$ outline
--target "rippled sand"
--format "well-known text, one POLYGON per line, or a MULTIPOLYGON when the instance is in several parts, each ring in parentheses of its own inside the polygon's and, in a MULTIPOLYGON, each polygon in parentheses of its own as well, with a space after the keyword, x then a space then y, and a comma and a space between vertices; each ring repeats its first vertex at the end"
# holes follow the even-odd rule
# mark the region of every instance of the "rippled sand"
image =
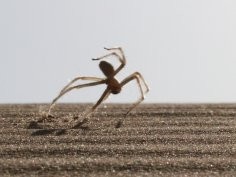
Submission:
POLYGON ((147 104, 141 105, 126 118, 122 127, 118 129, 115 128, 118 119, 123 117, 130 105, 126 104, 108 104, 99 108, 92 116, 89 122, 78 129, 69 129, 72 120, 82 112, 90 105, 82 104, 61 104, 56 107, 53 112, 55 119, 32 126, 32 122, 42 117, 43 112, 46 111, 48 105, 29 104, 27 105, 0 105, 0 174, 7 176, 15 175, 20 176, 72 176, 76 175, 85 176, 185 176, 236 176, 236 104, 200 104, 196 105, 188 104, 183 105, 173 104, 147 104))

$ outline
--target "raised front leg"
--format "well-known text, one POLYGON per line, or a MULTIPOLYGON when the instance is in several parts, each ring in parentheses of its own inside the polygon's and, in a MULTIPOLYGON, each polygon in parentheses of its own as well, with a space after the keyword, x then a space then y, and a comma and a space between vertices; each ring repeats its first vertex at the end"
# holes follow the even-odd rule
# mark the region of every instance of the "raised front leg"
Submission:
POLYGON ((114 50, 113 51, 113 52, 103 56, 96 58, 91 59, 94 60, 100 60, 111 56, 115 56, 119 60, 121 64, 120 65, 114 72, 113 76, 110 77, 114 77, 126 64, 126 59, 123 51, 122 48, 118 47, 119 48, 103 48, 110 51, 114 50), (116 51, 118 50, 120 54, 119 55, 116 51))

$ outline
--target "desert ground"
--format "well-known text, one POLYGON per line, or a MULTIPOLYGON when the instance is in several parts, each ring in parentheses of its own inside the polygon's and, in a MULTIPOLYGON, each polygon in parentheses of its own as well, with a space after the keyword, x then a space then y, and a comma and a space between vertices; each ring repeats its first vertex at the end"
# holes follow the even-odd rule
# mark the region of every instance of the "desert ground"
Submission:
POLYGON ((75 118, 82 118, 78 116, 92 104, 58 104, 52 112, 55 117, 40 123, 36 123, 44 114, 48 107, 48 104, 0 104, 0 176, 236 176, 236 104, 143 104, 137 107, 125 120, 123 124, 120 128, 115 128, 118 119, 123 117, 128 109, 132 105, 126 104, 102 104, 95 113, 91 116, 90 121, 77 129, 70 128, 75 118))

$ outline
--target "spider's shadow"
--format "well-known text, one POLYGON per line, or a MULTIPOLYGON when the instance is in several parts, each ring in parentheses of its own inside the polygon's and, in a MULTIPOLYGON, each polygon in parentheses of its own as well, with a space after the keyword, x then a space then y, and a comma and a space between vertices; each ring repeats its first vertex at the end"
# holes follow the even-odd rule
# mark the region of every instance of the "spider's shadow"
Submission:
MULTIPOLYGON (((53 128, 49 128, 45 129, 36 122, 32 121, 32 123, 31 121, 27 127, 27 129, 33 129, 32 133, 31 131, 31 136, 39 136, 50 135, 54 135, 58 136, 67 134, 67 132, 68 130, 72 130, 72 129, 65 129, 53 128)), ((76 129, 85 130, 83 131, 87 131, 91 129, 87 126, 81 124, 81 125, 76 127, 76 129)), ((74 128, 73 131, 74 130, 75 130, 74 128)))

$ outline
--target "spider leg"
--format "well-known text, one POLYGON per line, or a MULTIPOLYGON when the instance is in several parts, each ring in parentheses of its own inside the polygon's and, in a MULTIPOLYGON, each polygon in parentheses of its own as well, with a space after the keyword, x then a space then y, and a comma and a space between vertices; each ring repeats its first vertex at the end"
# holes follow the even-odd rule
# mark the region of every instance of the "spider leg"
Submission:
POLYGON ((107 99, 111 92, 111 91, 108 87, 103 93, 102 95, 94 106, 86 113, 85 112, 84 119, 81 121, 76 123, 72 128, 75 129, 81 127, 81 125, 87 122, 88 120, 88 116, 95 111, 98 106, 106 99, 107 99))
POLYGON ((114 47, 110 48, 104 47, 104 49, 109 51, 112 50, 118 50, 122 56, 124 59, 125 57, 124 56, 124 52, 122 48, 120 47, 114 47))
POLYGON ((149 90, 149 89, 145 81, 142 76, 139 72, 136 72, 132 74, 126 78, 121 82, 121 86, 123 87, 125 85, 129 82, 135 79, 137 80, 137 82, 141 95, 141 96, 130 108, 127 112, 125 116, 121 119, 118 122, 116 126, 116 128, 119 128, 122 124, 125 117, 139 104, 144 100, 145 96, 144 96, 149 90), (145 88, 145 92, 143 89, 142 84, 143 84, 145 88))
MULTIPOLYGON (((102 81, 93 82, 79 85, 73 86, 66 88, 60 92, 58 96, 54 98, 51 104, 50 105, 47 115, 48 116, 43 119, 45 119, 49 117, 51 110, 55 105, 55 104, 59 99, 60 98, 64 95, 70 91, 74 89, 78 89, 91 86, 95 86, 100 84, 104 84, 105 82, 105 80, 100 80, 102 81)), ((40 121, 42 121, 41 119, 40 121)))
POLYGON ((99 81, 104 80, 102 78, 92 77, 76 77, 72 80, 64 87, 63 88, 60 92, 61 93, 69 87, 75 82, 79 80, 86 80, 99 81))
POLYGON ((148 93, 150 89, 149 88, 146 82, 143 77, 139 72, 135 72, 134 74, 136 74, 142 82, 145 88, 144 94, 145 93, 146 95, 147 91, 148 93))
POLYGON ((138 85, 141 95, 141 96, 133 105, 128 111, 126 114, 126 117, 132 110, 133 109, 139 104, 139 103, 143 101, 145 97, 144 94, 146 94, 149 90, 149 89, 145 81, 142 76, 139 72, 136 72, 132 74, 126 78, 121 82, 121 86, 123 87, 125 85, 129 82, 135 79, 137 80, 138 85), (144 85, 146 90, 144 91, 142 87, 141 80, 143 84, 144 85))
POLYGON ((117 57, 121 64, 120 65, 114 72, 113 77, 126 65, 126 59, 123 51, 122 48, 118 47, 120 48, 103 48, 110 51, 111 50, 116 50, 120 51, 120 55, 118 54, 116 53, 118 52, 113 52, 103 56, 96 58, 91 59, 93 60, 100 60, 108 57, 113 56, 117 57))

